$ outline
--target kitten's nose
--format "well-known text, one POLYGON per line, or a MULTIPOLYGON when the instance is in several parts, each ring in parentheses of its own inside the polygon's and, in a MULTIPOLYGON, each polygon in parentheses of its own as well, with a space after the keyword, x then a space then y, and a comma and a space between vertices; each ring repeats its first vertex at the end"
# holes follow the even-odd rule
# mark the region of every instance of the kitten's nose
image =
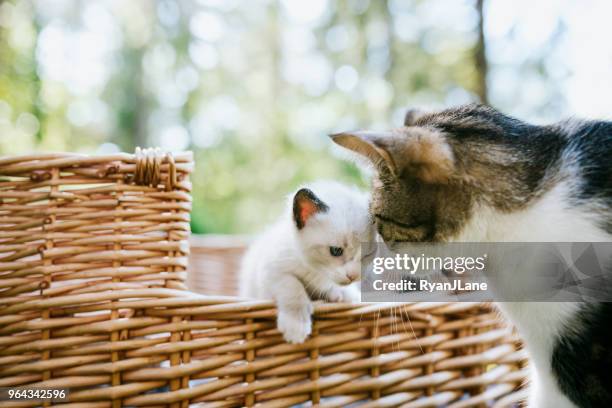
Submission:
POLYGON ((359 271, 353 271, 346 273, 346 275, 347 279, 351 282, 358 280, 359 276, 359 271))

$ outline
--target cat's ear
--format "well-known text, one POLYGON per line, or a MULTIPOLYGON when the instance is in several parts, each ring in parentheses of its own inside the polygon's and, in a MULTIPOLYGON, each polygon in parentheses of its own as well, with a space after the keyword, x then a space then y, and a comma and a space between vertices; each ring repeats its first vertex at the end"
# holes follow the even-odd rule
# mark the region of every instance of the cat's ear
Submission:
POLYGON ((452 148, 448 143, 445 136, 440 132, 419 127, 405 128, 405 141, 399 145, 395 145, 398 150, 393 157, 401 157, 398 161, 403 173, 415 177, 423 182, 433 184, 444 184, 454 177, 456 170, 454 155, 452 148))
POLYGON ((405 127, 394 131, 373 133, 374 132, 360 132, 342 133, 331 136, 332 140, 340 145, 367 157, 378 167, 384 166, 396 177, 401 176, 414 177, 425 183, 446 183, 452 178, 455 172, 455 162, 453 152, 444 135, 440 132, 420 127, 405 127))
POLYGON ((298 229, 302 229, 306 224, 307 220, 315 214, 321 212, 326 212, 329 208, 326 204, 319 199, 310 189, 302 188, 294 195, 293 202, 293 215, 294 221, 298 229))
POLYGON ((351 132, 345 132, 329 135, 333 142, 365 157, 379 170, 384 167, 394 175, 397 175, 397 168, 391 154, 387 149, 387 144, 393 137, 391 132, 355 131, 351 132))
POLYGON ((419 109, 409 109, 406 113, 404 117, 404 126, 413 126, 419 118, 425 115, 425 112, 424 112, 419 109))

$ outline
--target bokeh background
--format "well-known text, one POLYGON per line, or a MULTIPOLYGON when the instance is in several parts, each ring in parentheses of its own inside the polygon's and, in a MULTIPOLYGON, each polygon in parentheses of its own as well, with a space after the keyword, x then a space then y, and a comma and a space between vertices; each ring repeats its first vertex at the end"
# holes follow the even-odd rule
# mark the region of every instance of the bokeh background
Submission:
POLYGON ((157 145, 170 150, 193 149, 198 165, 194 180, 193 232, 243 233, 256 231, 279 213, 285 195, 300 183, 317 178, 334 178, 366 186, 366 176, 329 143, 327 133, 354 128, 384 128, 399 125, 406 107, 437 108, 480 100, 527 121, 543 123, 571 115, 609 119, 612 84, 612 0, 525 0, 235 0, 131 1, 0 0, 0 156, 39 151, 70 151, 98 153, 133 150, 135 146, 157 145))

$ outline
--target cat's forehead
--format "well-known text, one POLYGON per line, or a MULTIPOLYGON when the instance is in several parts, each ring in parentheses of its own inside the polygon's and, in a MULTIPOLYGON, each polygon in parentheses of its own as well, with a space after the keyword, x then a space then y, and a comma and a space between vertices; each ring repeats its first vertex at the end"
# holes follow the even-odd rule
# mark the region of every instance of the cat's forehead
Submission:
POLYGON ((433 240, 446 241, 456 234, 468 220, 474 198, 470 191, 455 185, 434 185, 398 178, 392 181, 373 181, 372 198, 370 204, 370 211, 376 222, 378 231, 386 241, 399 240, 433 240))

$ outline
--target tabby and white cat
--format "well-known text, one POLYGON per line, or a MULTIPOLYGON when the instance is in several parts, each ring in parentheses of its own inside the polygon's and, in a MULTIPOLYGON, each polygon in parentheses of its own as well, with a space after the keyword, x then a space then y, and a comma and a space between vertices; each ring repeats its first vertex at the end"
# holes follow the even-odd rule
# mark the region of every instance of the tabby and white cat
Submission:
MULTIPOLYGON (((386 242, 509 242, 599 242, 612 240, 612 122, 570 120, 547 126, 535 126, 507 116, 491 108, 478 105, 468 105, 432 113, 408 112, 403 128, 383 132, 351 132, 331 135, 334 142, 366 157, 375 169, 370 213, 375 217, 378 231, 386 242)), ((593 407, 612 407, 612 303, 559 303, 505 302, 497 305, 521 333, 532 362, 529 405, 538 408, 593 407)))
POLYGON ((319 181, 300 189, 290 197, 287 210, 273 226, 257 238, 247 251, 242 263, 240 285, 240 296, 274 300, 277 304, 278 315, 277 324, 286 341, 293 343, 302 343, 312 331, 311 315, 313 310, 312 300, 325 300, 335 302, 354 302, 360 299, 358 283, 361 273, 361 242, 372 242, 374 230, 368 211, 368 196, 355 188, 331 181, 319 181))

